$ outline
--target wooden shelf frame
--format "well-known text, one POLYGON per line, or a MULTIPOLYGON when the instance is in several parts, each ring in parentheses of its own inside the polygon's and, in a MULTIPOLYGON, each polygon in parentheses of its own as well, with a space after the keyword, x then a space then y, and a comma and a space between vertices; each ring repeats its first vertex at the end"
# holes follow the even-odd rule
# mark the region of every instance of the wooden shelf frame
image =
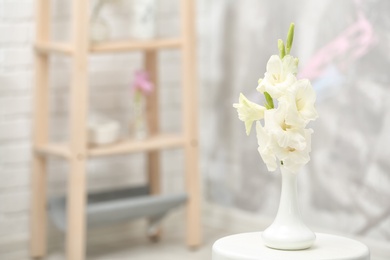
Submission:
POLYGON ((181 48, 182 44, 182 40, 179 38, 166 38, 168 39, 160 38, 162 39, 144 40, 117 40, 99 43, 92 43, 90 47, 90 52, 93 53, 119 52, 138 51, 146 51, 164 49, 168 49, 181 48))
MULTIPOLYGON (((186 242, 189 247, 198 247, 201 242, 200 195, 198 155, 197 113, 198 103, 197 99, 196 64, 195 0, 180 0, 181 36, 176 38, 145 40, 129 40, 95 43, 89 41, 89 0, 71 0, 72 11, 71 41, 67 43, 51 42, 49 32, 51 0, 36 0, 36 37, 34 47, 35 74, 33 128, 33 159, 32 168, 31 227, 30 253, 32 258, 44 258, 47 250, 47 222, 46 213, 47 201, 46 194, 47 186, 47 154, 67 158, 70 166, 67 195, 67 213, 66 254, 68 260, 85 260, 85 244, 86 221, 85 217, 87 186, 86 160, 90 157, 142 152, 147 152, 147 176, 151 195, 161 193, 160 150, 180 147, 184 149, 185 165, 185 185, 188 198, 186 205, 186 227, 187 231, 186 242), (150 74, 152 80, 156 87, 154 92, 147 99, 147 119, 151 136, 144 140, 127 140, 106 146, 92 147, 88 146, 87 126, 88 96, 88 58, 90 54, 124 52, 129 51, 144 51, 144 67, 150 74), (158 63, 157 58, 159 49, 181 49, 182 55, 182 98, 183 102, 182 125, 183 133, 175 135, 159 134, 158 91, 158 63), (69 100, 70 116, 70 132, 69 142, 63 144, 50 143, 48 127, 49 113, 49 54, 60 54, 70 56, 71 64, 70 96, 69 100)), ((160 235, 159 231, 153 238, 160 235)))
POLYGON ((46 54, 55 53, 67 55, 71 55, 73 51, 71 45, 66 43, 46 42, 36 42, 34 45, 35 50, 39 53, 46 54))
POLYGON ((184 147, 186 141, 183 136, 175 135, 160 135, 158 136, 153 136, 144 140, 126 140, 116 143, 108 145, 95 147, 90 147, 88 150, 88 156, 94 157, 97 156, 106 156, 122 154, 138 152, 147 152, 160 150, 164 149, 177 148, 184 147))
MULTIPOLYGON (((186 145, 186 140, 183 136, 172 134, 164 134, 162 135, 156 135, 146 138, 142 140, 131 139, 118 141, 116 143, 98 146, 88 146, 86 154, 88 158, 89 157, 110 156, 130 153, 158 151, 159 150, 177 148, 182 148, 186 145)), ((38 145, 34 147, 34 151, 42 155, 56 156, 61 157, 67 159, 71 158, 70 146, 66 143, 49 143, 51 144, 38 145)))
MULTIPOLYGON (((114 40, 105 42, 93 43, 89 44, 88 50, 91 54, 112 53, 119 52, 142 51, 152 51, 164 49, 180 49, 182 46, 182 42, 183 42, 181 38, 160 38, 162 39, 144 40, 114 40)), ((54 54, 72 55, 74 52, 71 44, 67 43, 53 42, 37 42, 34 44, 34 48, 38 53, 45 54, 56 53, 54 54)))
POLYGON ((48 144, 44 144, 36 145, 34 147, 34 152, 39 154, 42 155, 51 155, 60 157, 68 159, 70 158, 71 154, 69 147, 65 144, 52 143, 48 144))

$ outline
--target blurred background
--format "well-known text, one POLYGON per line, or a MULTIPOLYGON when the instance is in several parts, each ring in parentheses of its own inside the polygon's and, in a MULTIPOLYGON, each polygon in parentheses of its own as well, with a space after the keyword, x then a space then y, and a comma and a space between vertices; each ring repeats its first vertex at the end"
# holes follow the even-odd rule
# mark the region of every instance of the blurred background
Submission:
MULTIPOLYGON (((156 259, 162 255, 169 259, 179 259, 187 254, 185 259, 210 259, 211 244, 222 235, 247 231, 260 231, 270 224, 276 213, 280 195, 280 173, 269 173, 258 154, 255 134, 246 137, 243 124, 232 107, 241 92, 253 101, 261 102, 261 95, 256 91, 257 81, 263 75, 269 56, 278 53, 277 39, 284 39, 290 23, 295 22, 295 38, 291 54, 300 58, 299 77, 310 79, 316 91, 319 119, 311 125, 314 130, 311 160, 299 175, 299 196, 302 215, 313 230, 343 235, 359 239, 371 247, 374 260, 390 259, 390 102, 389 77, 390 53, 390 2, 385 0, 308 1, 254 0, 237 1, 229 0, 196 0, 199 135, 204 245, 196 252, 187 252, 183 240, 183 209, 178 209, 165 221, 164 234, 159 244, 150 244, 142 235, 142 222, 120 224, 88 231, 88 256, 92 259, 156 259)), ((28 259, 31 158, 32 93, 34 73, 32 45, 35 33, 34 0, 0 0, 0 259, 28 259)), ((121 135, 125 135, 132 108, 131 84, 134 80, 134 72, 142 68, 142 56, 139 52, 89 56, 89 78, 90 84, 89 111, 114 120, 122 126, 121 135)), ((88 162, 88 191, 111 190, 144 183, 146 179, 144 153, 93 159, 88 162)), ((160 127, 162 131, 177 132, 181 130, 181 52, 177 50, 164 50, 159 53, 159 93, 160 127)), ((50 138, 59 142, 68 138, 70 61, 66 57, 54 56, 50 60, 50 138)), ((99 9, 97 40, 106 39, 121 39, 129 36, 130 0, 110 0, 99 9)), ((155 4, 155 38, 180 36, 179 0, 157 0, 155 4)), ((184 191, 183 152, 179 149, 162 152, 162 192, 169 193, 184 191)), ((69 1, 52 0, 52 19, 51 36, 57 41, 68 41, 71 15, 69 1)), ((49 160, 48 197, 63 196, 66 192, 68 165, 64 161, 53 158, 49 160)), ((50 254, 53 259, 63 259, 63 234, 50 224, 50 254)), ((98 1, 91 1, 93 7, 98 1)))

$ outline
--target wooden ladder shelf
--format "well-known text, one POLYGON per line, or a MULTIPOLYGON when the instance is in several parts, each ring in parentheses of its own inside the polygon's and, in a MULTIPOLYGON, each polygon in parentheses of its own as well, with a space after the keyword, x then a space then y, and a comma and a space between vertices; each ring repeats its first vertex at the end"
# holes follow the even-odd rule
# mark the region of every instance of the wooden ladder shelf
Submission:
POLYGON ((188 197, 186 208, 187 246, 196 247, 201 243, 200 199, 199 184, 198 161, 197 112, 195 37, 195 0, 180 0, 182 36, 172 39, 134 40, 91 43, 89 39, 89 18, 88 13, 90 0, 71 0, 72 10, 71 41, 67 43, 53 42, 50 38, 50 0, 36 0, 36 38, 34 46, 35 54, 35 67, 33 133, 32 199, 31 206, 31 256, 34 258, 45 257, 47 245, 47 172, 46 167, 47 155, 59 156, 66 159, 70 166, 67 195, 67 227, 66 250, 67 260, 85 260, 85 243, 86 221, 85 214, 87 198, 86 177, 86 161, 89 157, 141 152, 146 152, 148 160, 148 183, 151 194, 160 194, 160 172, 159 165, 160 159, 159 150, 168 148, 183 147, 185 157, 185 184, 188 197), (161 49, 171 49, 174 48, 182 49, 182 125, 182 133, 177 135, 161 135, 158 128, 158 86, 147 101, 150 136, 143 141, 130 140, 102 147, 91 147, 87 145, 87 130, 88 70, 88 55, 95 53, 104 53, 134 51, 144 51, 144 67, 149 72, 153 82, 157 87, 157 52, 161 49), (70 126, 69 143, 52 143, 48 137, 49 104, 49 57, 52 54, 68 55, 71 59, 70 104, 70 126))

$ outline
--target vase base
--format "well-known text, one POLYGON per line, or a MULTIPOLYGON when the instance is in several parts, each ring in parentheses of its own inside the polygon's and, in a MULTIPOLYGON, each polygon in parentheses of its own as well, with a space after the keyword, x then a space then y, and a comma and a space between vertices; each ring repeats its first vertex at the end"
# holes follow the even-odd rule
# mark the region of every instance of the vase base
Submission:
POLYGON ((307 232, 294 234, 288 234, 279 232, 274 232, 266 230, 262 234, 262 238, 265 245, 270 248, 274 249, 283 250, 302 250, 310 248, 314 243, 316 236, 314 233, 309 230, 307 232))

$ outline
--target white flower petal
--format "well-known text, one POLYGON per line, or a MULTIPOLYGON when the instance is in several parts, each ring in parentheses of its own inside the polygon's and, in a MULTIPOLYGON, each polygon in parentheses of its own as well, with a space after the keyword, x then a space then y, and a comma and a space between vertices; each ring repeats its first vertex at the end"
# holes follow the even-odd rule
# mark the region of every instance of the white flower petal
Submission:
POLYGON ((289 55, 287 55, 283 58, 282 62, 283 74, 287 75, 291 73, 291 74, 296 75, 298 71, 298 68, 297 59, 289 55))
POLYGON ((285 152, 283 158, 277 157, 283 161, 283 167, 287 168, 289 171, 293 172, 297 172, 306 164, 310 161, 310 157, 309 153, 311 152, 311 135, 314 131, 311 129, 304 129, 304 133, 306 141, 306 146, 304 150, 291 150, 286 154, 285 152))
POLYGON ((266 68, 268 73, 277 75, 281 74, 283 65, 282 61, 278 55, 272 55, 267 63, 267 64, 266 68))
POLYGON ((272 134, 280 147, 285 148, 291 148, 301 150, 305 148, 306 144, 303 128, 297 128, 286 124, 286 117, 288 113, 288 106, 284 106, 283 104, 279 104, 278 109, 265 110, 264 115, 265 126, 268 132, 272 134))
POLYGON ((286 123, 298 127, 305 127, 309 121, 314 120, 318 117, 317 112, 314 106, 315 101, 316 97, 314 90, 308 80, 300 80, 295 82, 282 98, 279 101, 280 104, 288 107, 288 112, 286 116, 286 123))
POLYGON ((271 137, 265 130, 261 125, 259 121, 257 121, 256 124, 256 129, 258 144, 259 145, 258 150, 262 159, 266 165, 268 170, 271 171, 275 171, 277 167, 277 163, 275 154, 272 150, 272 139, 271 137))
POLYGON ((239 102, 239 103, 232 104, 234 108, 236 108, 238 113, 239 119, 245 123, 246 130, 246 134, 249 135, 250 133, 253 122, 262 119, 264 116, 264 112, 266 108, 248 100, 242 93, 240 93, 239 102))
POLYGON ((296 59, 289 55, 285 56, 282 60, 278 55, 272 55, 267 64, 267 71, 264 76, 264 79, 260 80, 258 85, 257 90, 262 93, 266 92, 270 94, 272 98, 276 98, 277 99, 284 95, 287 90, 296 80, 297 66, 296 59))
POLYGON ((279 145, 284 148, 289 148, 299 150, 303 150, 306 146, 306 140, 304 136, 301 133, 300 129, 296 130, 289 130, 285 131, 282 135, 278 136, 277 140, 279 145))

